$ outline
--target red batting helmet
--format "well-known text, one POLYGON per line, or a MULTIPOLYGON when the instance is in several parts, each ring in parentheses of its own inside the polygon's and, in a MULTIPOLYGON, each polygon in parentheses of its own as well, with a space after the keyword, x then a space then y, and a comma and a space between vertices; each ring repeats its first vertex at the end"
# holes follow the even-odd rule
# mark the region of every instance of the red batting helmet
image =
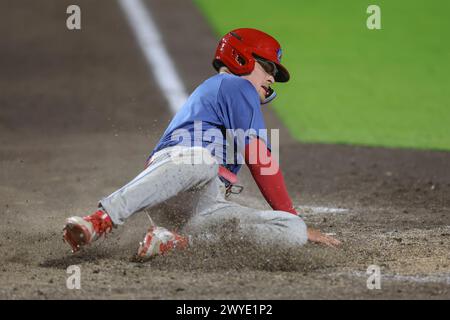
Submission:
POLYGON ((240 75, 250 74, 253 71, 255 63, 255 58, 261 58, 265 60, 273 62, 276 66, 277 71, 274 78, 276 82, 287 82, 290 77, 289 73, 285 67, 281 65, 282 50, 278 41, 269 35, 259 30, 248 28, 240 28, 227 33, 220 41, 213 62, 214 67, 218 72, 221 66, 226 66, 233 74, 240 75))

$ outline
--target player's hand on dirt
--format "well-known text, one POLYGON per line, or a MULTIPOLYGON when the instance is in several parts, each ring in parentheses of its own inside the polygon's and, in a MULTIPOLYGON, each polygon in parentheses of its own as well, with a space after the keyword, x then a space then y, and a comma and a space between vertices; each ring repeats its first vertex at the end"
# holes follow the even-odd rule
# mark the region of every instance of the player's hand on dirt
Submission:
POLYGON ((307 230, 308 240, 312 242, 326 245, 332 247, 336 248, 337 247, 341 244, 341 242, 333 237, 325 234, 316 229, 308 228, 307 230))

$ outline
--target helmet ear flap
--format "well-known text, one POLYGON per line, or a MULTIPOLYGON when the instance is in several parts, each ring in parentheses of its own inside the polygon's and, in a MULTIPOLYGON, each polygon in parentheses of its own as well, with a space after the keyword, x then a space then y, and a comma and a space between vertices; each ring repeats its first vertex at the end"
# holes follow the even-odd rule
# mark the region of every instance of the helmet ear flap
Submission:
POLYGON ((234 32, 230 32, 230 35, 233 37, 229 39, 229 43, 232 48, 231 53, 234 58, 240 69, 243 67, 245 69, 248 62, 248 60, 245 54, 245 52, 241 52, 235 49, 239 47, 241 42, 242 42, 242 38, 236 33, 234 32))
POLYGON ((235 74, 242 75, 248 74, 252 72, 255 64, 255 59, 250 55, 243 54, 234 49, 233 50, 233 55, 235 60, 239 67, 239 72, 235 74))
POLYGON ((225 66, 234 74, 239 76, 248 74, 252 72, 255 64, 255 60, 251 53, 249 49, 242 44, 242 40, 239 36, 235 34, 231 34, 231 36, 227 36, 222 39, 217 48, 215 58, 213 61, 213 65, 217 72, 221 66, 225 66))
POLYGON ((240 66, 244 66, 247 62, 245 58, 241 55, 237 54, 235 50, 233 50, 233 56, 234 56, 236 61, 240 66))

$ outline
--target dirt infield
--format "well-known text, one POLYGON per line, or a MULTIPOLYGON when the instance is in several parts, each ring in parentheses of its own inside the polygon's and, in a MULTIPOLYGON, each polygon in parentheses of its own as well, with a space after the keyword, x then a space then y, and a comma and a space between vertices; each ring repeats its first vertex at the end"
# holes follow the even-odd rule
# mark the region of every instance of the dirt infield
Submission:
MULTIPOLYGON (((71 255, 67 245, 62 242, 61 230, 67 215, 83 215, 95 209, 98 199, 112 192, 137 174, 171 117, 165 101, 152 77, 120 8, 113 1, 76 1, 82 9, 82 31, 68 31, 65 26, 66 10, 71 1, 7 1, 0 2, 0 91, 0 257, 0 298, 73 299, 101 298, 152 299, 207 299, 398 298, 450 298, 450 153, 297 143, 291 139, 269 108, 265 111, 269 126, 282 129, 281 160, 288 186, 295 203, 299 205, 307 223, 336 235, 343 243, 342 249, 334 250, 310 244, 297 250, 287 251, 282 248, 254 248, 241 243, 225 241, 222 247, 205 245, 143 263, 134 261, 133 256, 148 224, 145 215, 139 214, 105 240, 95 244, 80 254, 71 255), (366 285, 368 265, 380 265, 382 276, 382 290, 368 290, 366 285), (82 290, 68 290, 66 267, 79 265, 82 272, 82 290), (320 207, 346 209, 341 212, 331 213, 320 207)), ((196 8, 187 1, 158 1, 147 2, 162 33, 166 44, 189 91, 214 72, 209 63, 217 41, 196 8)), ((233 198, 237 201, 263 208, 267 207, 247 171, 243 169, 244 193, 233 198)))

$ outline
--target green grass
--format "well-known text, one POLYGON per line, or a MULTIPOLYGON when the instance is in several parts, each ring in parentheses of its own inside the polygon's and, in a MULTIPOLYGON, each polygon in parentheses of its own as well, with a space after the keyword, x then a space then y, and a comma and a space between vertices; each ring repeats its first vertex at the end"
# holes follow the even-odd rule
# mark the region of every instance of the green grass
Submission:
POLYGON ((336 0, 292 0, 274 1, 252 0, 195 0, 219 37, 235 27, 251 27, 263 30, 277 38, 283 46, 283 63, 290 71, 292 79, 288 84, 275 84, 279 96, 274 103, 276 111, 294 136, 301 141, 428 149, 450 150, 450 18, 450 0, 392 0, 386 1, 336 0), (381 9, 382 30, 368 30, 366 26, 368 4, 378 4, 381 9))

